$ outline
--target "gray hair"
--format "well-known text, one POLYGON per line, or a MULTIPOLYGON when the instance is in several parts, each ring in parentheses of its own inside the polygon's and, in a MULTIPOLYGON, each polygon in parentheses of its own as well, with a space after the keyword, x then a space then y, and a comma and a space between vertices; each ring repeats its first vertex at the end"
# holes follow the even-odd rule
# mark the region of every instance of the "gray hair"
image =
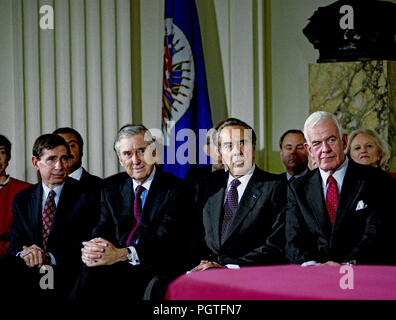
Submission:
POLYGON ((122 127, 118 132, 114 143, 114 149, 118 156, 120 153, 120 148, 119 150, 121 138, 122 139, 127 138, 140 134, 144 134, 144 140, 150 144, 154 142, 155 138, 152 136, 150 131, 143 125, 139 125, 127 124, 122 127))
POLYGON ((343 129, 341 124, 338 119, 334 114, 324 111, 314 111, 306 120, 304 126, 303 133, 304 131, 304 136, 308 144, 311 145, 311 142, 308 137, 308 130, 326 119, 332 119, 336 125, 338 129, 340 138, 342 138, 343 133, 343 129))
POLYGON ((347 154, 350 155, 352 140, 359 134, 364 134, 372 137, 374 140, 380 152, 380 159, 378 164, 381 169, 385 169, 390 158, 390 153, 388 145, 374 130, 361 128, 363 129, 358 129, 351 132, 348 138, 348 143, 346 151, 347 154))

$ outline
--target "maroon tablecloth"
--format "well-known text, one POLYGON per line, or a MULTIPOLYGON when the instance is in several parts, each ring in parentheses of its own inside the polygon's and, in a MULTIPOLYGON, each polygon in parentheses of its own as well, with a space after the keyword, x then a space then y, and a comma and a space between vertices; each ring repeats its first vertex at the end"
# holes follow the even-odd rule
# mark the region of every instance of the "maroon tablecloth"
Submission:
POLYGON ((264 300, 268 299, 277 300, 300 300, 304 299, 313 300, 321 299, 332 300, 347 300, 354 299, 377 300, 396 300, 396 267, 388 266, 369 266, 357 265, 343 271, 339 266, 318 266, 302 267, 298 265, 283 265, 281 266, 245 267, 238 270, 222 269, 215 269, 183 275, 175 280, 169 285, 166 297, 170 300, 264 300))

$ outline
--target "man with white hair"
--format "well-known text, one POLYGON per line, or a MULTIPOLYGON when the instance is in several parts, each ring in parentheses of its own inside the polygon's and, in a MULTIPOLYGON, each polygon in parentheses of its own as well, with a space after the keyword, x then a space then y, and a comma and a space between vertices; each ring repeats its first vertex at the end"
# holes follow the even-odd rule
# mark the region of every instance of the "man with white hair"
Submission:
MULTIPOLYGON (((154 140, 149 130, 142 125, 125 125, 118 132, 114 146, 119 162, 126 171, 105 179, 100 192, 100 217, 99 222, 92 232, 92 239, 83 243, 81 258, 85 266, 72 296, 76 300, 94 300, 99 299, 123 301, 137 301, 143 299, 158 299, 163 298, 166 283, 178 274, 178 262, 184 259, 182 249, 186 242, 186 238, 182 238, 181 226, 187 232, 189 225, 178 221, 187 217, 185 188, 182 180, 155 167, 156 150, 154 140), (155 283, 165 283, 157 291, 159 296, 152 297, 152 286, 147 293, 146 288, 153 279, 160 279, 155 283)), ((180 264, 180 272, 184 271, 184 267, 180 264)))
POLYGON ((333 114, 322 111, 317 111, 310 115, 304 124, 304 133, 306 140, 305 147, 317 164, 318 168, 308 173, 303 178, 293 181, 288 187, 288 201, 286 213, 286 255, 289 262, 306 265, 317 264, 336 265, 344 263, 357 264, 379 264, 388 263, 394 259, 385 248, 390 245, 386 230, 386 224, 391 214, 388 203, 390 198, 392 180, 387 174, 376 168, 360 165, 355 163, 344 154, 347 144, 347 136, 342 133, 342 128, 338 120, 333 114))

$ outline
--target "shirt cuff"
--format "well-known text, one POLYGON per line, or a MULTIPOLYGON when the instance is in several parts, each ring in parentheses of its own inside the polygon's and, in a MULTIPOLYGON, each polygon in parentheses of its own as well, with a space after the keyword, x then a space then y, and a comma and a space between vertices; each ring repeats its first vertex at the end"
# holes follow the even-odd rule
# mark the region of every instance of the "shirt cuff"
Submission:
POLYGON ((56 260, 52 253, 48 252, 48 254, 50 257, 50 265, 52 266, 56 266, 56 260))
POLYGON ((240 266, 236 264, 226 264, 225 267, 229 269, 240 269, 240 266))
POLYGON ((129 249, 128 251, 130 252, 127 257, 128 259, 128 263, 134 266, 140 265, 140 261, 136 250, 135 247, 131 246, 129 246, 128 249, 129 249))
POLYGON ((311 266, 316 265, 317 263, 316 261, 312 260, 310 261, 308 261, 301 264, 302 267, 311 266))

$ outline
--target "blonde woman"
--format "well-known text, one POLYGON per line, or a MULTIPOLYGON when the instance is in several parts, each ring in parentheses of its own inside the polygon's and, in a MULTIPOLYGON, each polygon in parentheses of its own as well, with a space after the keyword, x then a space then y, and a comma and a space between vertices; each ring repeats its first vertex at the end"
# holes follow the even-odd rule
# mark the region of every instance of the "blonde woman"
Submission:
POLYGON ((384 171, 390 157, 390 154, 388 146, 380 137, 376 132, 370 129, 359 129, 350 133, 348 140, 348 144, 346 152, 356 162, 362 164, 382 168, 384 171))

